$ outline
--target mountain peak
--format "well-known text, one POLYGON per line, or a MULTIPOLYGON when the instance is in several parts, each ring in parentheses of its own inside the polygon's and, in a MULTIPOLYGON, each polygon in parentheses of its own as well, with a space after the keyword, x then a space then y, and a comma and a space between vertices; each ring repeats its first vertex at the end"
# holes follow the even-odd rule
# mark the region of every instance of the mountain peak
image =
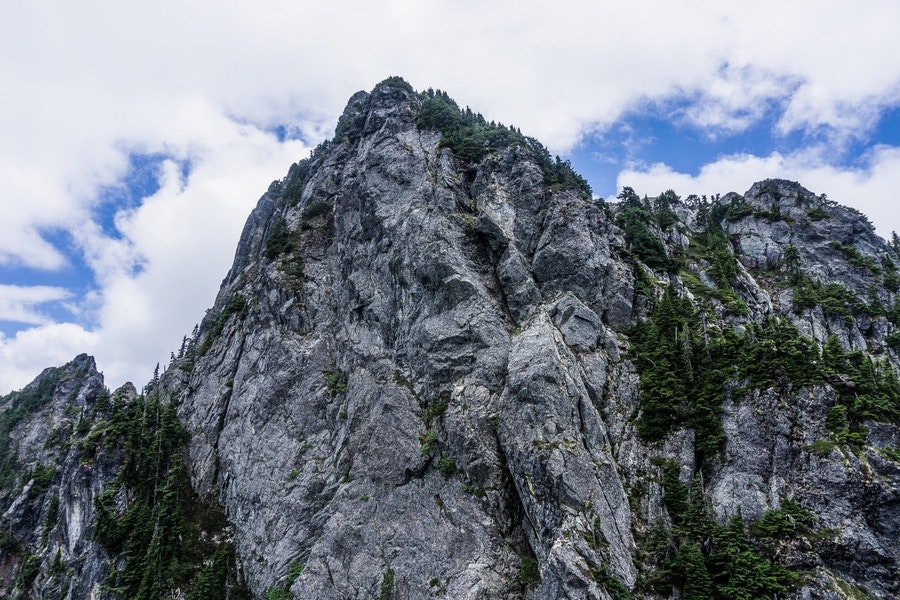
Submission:
MULTIPOLYGON (((900 409, 897 251, 875 235, 862 216, 786 180, 761 180, 743 195, 680 198, 673 190, 642 199, 625 191, 618 205, 595 201, 582 177, 516 128, 488 121, 439 90, 416 91, 394 76, 351 98, 331 139, 270 187, 248 220, 232 268, 211 310, 165 372, 140 397, 118 392, 47 447, 66 454, 71 469, 36 488, 19 477, 10 489, 21 509, 8 524, 20 549, 0 556, 22 573, 27 555, 41 559, 8 589, 63 585, 51 566, 56 549, 82 580, 138 581, 182 559, 198 576, 167 584, 189 598, 244 585, 256 598, 606 598, 691 596, 828 597, 858 588, 877 598, 897 597, 898 459, 900 409), (89 569, 51 533, 45 544, 32 526, 51 512, 53 485, 75 475, 104 493, 91 503, 102 532, 78 537, 94 561, 89 569), (215 523, 167 520, 158 515, 201 513, 183 504, 161 511, 155 501, 175 497, 223 511, 215 523), (122 478, 121 464, 165 456, 165 476, 122 478), (170 552, 134 560, 140 530, 172 540, 170 552), (175 542, 186 531, 218 545, 191 555, 175 542), (189 474, 190 492, 172 487, 179 473, 189 474), (129 514, 147 514, 146 526, 130 528, 129 514)), ((89 509, 59 492, 60 515, 89 509)))

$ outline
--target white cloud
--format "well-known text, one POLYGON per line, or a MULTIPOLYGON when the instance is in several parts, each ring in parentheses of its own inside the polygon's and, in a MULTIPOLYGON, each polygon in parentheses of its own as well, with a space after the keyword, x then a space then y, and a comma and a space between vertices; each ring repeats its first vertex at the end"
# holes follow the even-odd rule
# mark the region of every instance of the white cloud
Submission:
POLYGON ((0 372, 0 394, 23 387, 32 380, 45 367, 65 364, 81 353, 91 353, 97 351, 99 339, 97 335, 87 331, 80 326, 70 323, 45 325, 21 331, 12 338, 7 338, 0 333, 0 360, 3 366, 0 372))
POLYGON ((671 188, 683 197, 690 194, 707 195, 732 191, 743 193, 755 182, 767 178, 779 178, 797 181, 817 194, 825 194, 832 200, 858 209, 868 216, 882 237, 889 237, 892 231, 900 231, 900 217, 896 209, 896 199, 900 186, 900 147, 881 146, 873 150, 864 165, 857 167, 845 167, 829 164, 821 158, 822 152, 804 151, 786 155, 775 153, 763 157, 746 154, 729 156, 703 166, 696 175, 677 172, 665 164, 655 164, 644 169, 629 169, 620 173, 617 179, 617 187, 632 186, 639 195, 654 195, 671 188))
POLYGON ((790 77, 760 70, 747 65, 740 68, 724 64, 705 87, 696 91, 696 96, 683 112, 683 119, 706 131, 709 137, 716 137, 720 134, 733 134, 743 131, 764 117, 767 111, 772 109, 773 105, 783 101, 799 83, 790 77))
MULTIPOLYGON (((283 177, 289 165, 309 152, 301 142, 280 142, 271 134, 228 118, 200 100, 188 99, 162 126, 154 138, 148 138, 135 150, 145 153, 165 152, 179 160, 188 160, 192 166, 186 180, 173 160, 164 161, 158 173, 159 190, 135 208, 120 210, 115 220, 121 237, 110 237, 90 217, 88 202, 69 226, 76 245, 80 247, 99 287, 79 304, 85 325, 36 327, 19 333, 15 338, 0 339, 0 354, 16 359, 0 365, 0 390, 20 387, 48 365, 66 362, 81 351, 93 352, 111 387, 129 380, 140 386, 150 376, 157 361, 164 364, 211 304, 230 263, 245 219, 271 181, 283 177), (72 343, 57 343, 64 334, 71 334, 72 343)), ((54 296, 49 289, 8 287, 9 311, 18 310, 25 322, 45 324, 48 320, 29 308, 39 301, 65 300, 61 289, 54 296)), ((4 290, 0 286, 0 318, 4 313, 4 290)))
POLYGON ((9 321, 35 325, 49 323, 51 319, 37 310, 38 306, 45 303, 59 301, 69 298, 72 294, 64 288, 48 286, 29 286, 7 285, 0 284, 0 321, 9 321))

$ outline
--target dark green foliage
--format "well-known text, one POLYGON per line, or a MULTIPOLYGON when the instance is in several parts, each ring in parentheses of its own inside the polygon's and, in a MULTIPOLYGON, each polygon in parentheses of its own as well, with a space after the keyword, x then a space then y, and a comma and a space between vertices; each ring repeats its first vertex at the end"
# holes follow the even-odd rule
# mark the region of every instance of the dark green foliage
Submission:
POLYGON ((794 244, 789 244, 786 248, 783 257, 783 265, 788 274, 789 280, 792 285, 797 285, 804 277, 801 266, 801 261, 799 251, 794 244))
POLYGON ((20 542, 9 530, 5 529, 0 532, 0 552, 16 554, 20 551, 20 542))
POLYGON ((641 549, 645 558, 639 588, 669 596, 673 587, 680 589, 682 598, 728 600, 734 598, 745 600, 779 597, 800 583, 801 578, 774 559, 774 552, 780 542, 789 538, 812 533, 812 514, 786 499, 778 511, 769 511, 748 529, 755 537, 751 540, 740 514, 735 515, 724 525, 717 523, 713 517, 700 478, 696 476, 688 488, 677 479, 678 465, 672 461, 663 462, 664 502, 673 524, 671 532, 659 525, 641 549))
POLYGON ((680 198, 673 190, 669 189, 658 196, 653 202, 653 214, 655 221, 662 231, 666 231, 677 222, 677 214, 671 209, 680 203, 680 198))
POLYGON ((759 210, 754 212, 754 216, 764 219, 769 222, 773 222, 785 220, 784 216, 781 212, 780 205, 773 202, 767 210, 759 210))
POLYGON ((269 260, 274 260, 283 254, 292 253, 299 247, 299 241, 294 233, 289 228, 284 218, 279 218, 273 225, 266 239, 265 250, 265 257, 269 260))
POLYGON ((681 525, 687 516, 688 508, 688 488, 680 480, 679 475, 680 469, 678 463, 672 460, 668 460, 662 465, 663 469, 663 486, 664 492, 663 503, 674 525, 681 525))
POLYGON ((723 204, 716 200, 711 211, 711 217, 713 220, 721 223, 722 220, 733 221, 737 221, 749 215, 753 214, 753 207, 742 197, 733 197, 727 205, 723 204))
POLYGON ((48 573, 51 578, 60 576, 66 573, 67 569, 67 563, 62 558, 61 550, 58 549, 52 560, 48 573))
MULTIPOLYGON (((900 353, 900 329, 896 329, 886 337, 886 342, 888 346, 896 353, 900 353)), ((897 319, 896 313, 896 309, 900 308, 900 304, 897 304, 892 311, 891 318, 892 322, 897 319)))
POLYGON ((329 396, 333 397, 346 394, 348 382, 347 374, 337 369, 332 369, 334 370, 323 371, 326 381, 326 391, 329 396))
MULTIPOLYGON (((299 232, 291 231, 284 218, 279 218, 273 225, 267 237, 264 255, 269 260, 279 260, 278 267, 286 287, 296 292, 301 292, 304 276, 304 265, 300 251, 301 239, 299 232)), ((310 228, 308 220, 320 215, 329 213, 332 209, 331 205, 326 202, 313 202, 304 210, 301 228, 310 228)))
POLYGON ((682 592, 682 600, 707 600, 712 597, 712 579, 705 563, 704 556, 698 544, 690 542, 685 542, 679 547, 676 561, 678 566, 683 573, 684 582, 682 592))
POLYGON ((289 567, 288 572, 288 576, 286 582, 286 587, 289 588, 292 586, 302 573, 305 568, 305 564, 300 562, 293 562, 289 567))
POLYGON ((41 554, 32 554, 27 557, 21 566, 16 581, 16 587, 24 591, 31 586, 39 573, 41 562, 41 554))
POLYGON ((445 400, 441 401, 432 401, 428 406, 422 416, 423 421, 430 424, 431 420, 444 414, 449 406, 449 402, 445 400))
POLYGON ((843 285, 836 283, 821 284, 804 275, 796 276, 793 298, 793 307, 796 312, 821 306, 826 315, 850 318, 854 315, 862 313, 867 310, 866 304, 859 300, 853 292, 843 285))
POLYGON ((622 203, 615 219, 616 225, 622 229, 627 248, 632 255, 654 270, 670 270, 676 268, 677 264, 669 258, 662 243, 653 233, 650 228, 654 220, 653 214, 642 204, 631 188, 625 187, 618 197, 622 203))
POLYGON ((267 591, 266 600, 291 600, 290 592, 283 588, 272 588, 267 591))
POLYGON ((759 540, 767 540, 774 541, 781 540, 798 535, 805 535, 811 533, 813 528, 813 514, 791 499, 784 499, 781 503, 781 509, 767 511, 762 517, 751 525, 750 530, 754 537, 759 540))
POLYGON ((233 573, 229 573, 234 569, 234 551, 231 544, 222 544, 208 563, 203 568, 200 572, 195 575, 191 583, 187 598, 189 600, 223 599, 228 597, 229 587, 229 576, 233 577, 233 573))
POLYGON ((900 424, 900 381, 892 365, 886 360, 874 361, 867 355, 859 351, 846 351, 834 336, 830 336, 822 352, 822 360, 826 376, 835 390, 836 402, 829 410, 826 421, 826 428, 836 442, 859 448, 864 445, 867 431, 862 422, 872 420, 900 424))
POLYGON ((753 600, 781 595, 786 591, 787 587, 797 583, 794 576, 783 566, 762 556, 750 545, 742 518, 739 514, 732 517, 726 526, 718 526, 714 534, 715 549, 708 562, 708 567, 713 577, 717 597, 740 600, 753 600))
POLYGON ((54 493, 51 499, 47 509, 44 526, 41 535, 42 540, 45 544, 48 535, 53 528, 57 524, 59 517, 60 498, 58 493, 54 493))
POLYGON ((448 455, 444 455, 439 459, 437 467, 439 471, 444 477, 444 478, 448 478, 455 473, 457 467, 455 461, 452 457, 448 455))
POLYGON ((821 380, 821 374, 815 361, 818 355, 818 346, 814 341, 802 335, 788 319, 769 319, 763 325, 751 324, 746 335, 741 340, 739 352, 740 370, 743 375, 749 378, 751 387, 762 389, 774 386, 783 386, 789 383, 796 387, 809 386, 821 380))
POLYGON ((378 600, 392 600, 394 595, 394 587, 395 573, 392 568, 389 568, 384 571, 379 593, 378 600))
POLYGON ((534 557, 528 556, 521 557, 519 580, 522 586, 528 588, 540 582, 541 581, 539 566, 537 561, 534 557))
POLYGON ((867 304, 865 308, 865 313, 872 317, 883 316, 887 314, 886 309, 878 293, 878 291, 874 285, 870 285, 867 294, 867 304))
POLYGON ((315 201, 306 206, 302 212, 301 217, 304 221, 308 221, 320 216, 330 214, 333 208, 329 202, 323 201, 315 201))
POLYGON ((25 478, 26 481, 33 479, 33 484, 29 491, 29 498, 32 499, 45 494, 49 489, 56 470, 52 465, 46 465, 38 464, 28 472, 25 478))
POLYGON ((380 82, 377 86, 386 86, 391 87, 410 93, 414 93, 414 90, 412 86, 400 76, 389 76, 380 82))
POLYGON ((886 289, 891 292, 895 292, 900 291, 900 274, 898 274, 897 266, 889 256, 885 255, 881 257, 881 262, 883 273, 884 273, 883 284, 886 289))
POLYGON ((549 152, 538 142, 532 138, 527 138, 527 144, 543 173, 545 183, 553 189, 564 190, 571 189, 578 190, 585 197, 589 198, 593 193, 588 181, 573 169, 569 160, 561 160, 559 156, 551 159, 549 152))
POLYGON ((594 580, 601 588, 605 589, 608 595, 614 600, 634 600, 634 596, 625 584, 619 579, 608 571, 604 565, 598 568, 591 569, 591 573, 594 580))
POLYGON ((240 321, 245 317, 248 306, 246 301, 240 294, 235 294, 229 298, 222 310, 212 322, 205 338, 198 351, 201 356, 208 351, 212 344, 221 334, 229 319, 235 314, 240 321))
POLYGON ((653 295, 654 283, 651 277, 644 268, 636 261, 631 260, 630 262, 634 279, 634 292, 650 299, 653 295))
POLYGON ((811 221, 817 221, 829 218, 831 216, 830 213, 819 206, 816 206, 806 212, 811 221))
POLYGON ((728 237, 720 227, 710 225, 697 239, 698 243, 704 251, 704 255, 709 259, 711 266, 709 270, 710 275, 719 289, 732 290, 731 281, 740 273, 737 260, 731 249, 728 237))
POLYGON ((301 199, 303 190, 311 174, 310 159, 304 159, 291 166, 285 179, 284 187, 282 195, 292 206, 297 204, 301 199))
POLYGON ((833 248, 841 252, 850 264, 869 270, 873 275, 880 275, 881 269, 879 265, 873 257, 864 255, 853 245, 845 245, 837 241, 833 241, 828 244, 833 248))
POLYGON ((219 510, 201 503, 192 493, 182 455, 189 436, 178 419, 174 404, 163 404, 155 395, 138 397, 128 401, 121 397, 113 399, 105 443, 125 453, 123 463, 115 479, 96 502, 97 514, 94 537, 120 565, 109 573, 106 585, 120 597, 136 600, 167 597, 170 591, 177 588, 190 590, 188 597, 197 599, 210 590, 220 589, 225 581, 242 597, 235 585, 234 556, 229 544, 214 541, 215 537, 201 532, 222 527, 223 516, 215 523, 208 522, 219 510), (129 498, 123 510, 118 508, 121 497, 129 498))
POLYGON ((712 297, 722 303, 730 313, 742 316, 747 314, 747 307, 734 290, 732 282, 740 272, 737 260, 731 248, 731 242, 718 221, 708 218, 705 229, 694 237, 688 252, 695 257, 707 261, 710 265, 707 272, 715 284, 715 288, 711 289, 704 285, 690 271, 682 271, 682 278, 685 284, 690 286, 692 292, 706 298, 712 297))
POLYGON ((693 330, 698 317, 689 299, 677 296, 670 287, 655 308, 649 319, 632 330, 631 337, 635 363, 640 376, 641 390, 641 415, 637 425, 639 435, 650 441, 661 440, 672 431, 683 426, 697 427, 697 454, 705 455, 717 453, 724 439, 719 417, 724 383, 730 374, 729 356, 722 352, 711 352, 693 330))
POLYGON ((437 442, 437 436, 435 432, 429 429, 424 433, 419 436, 420 446, 420 453, 423 455, 429 455, 437 442))
POLYGON ((295 562, 289 566, 287 577, 283 586, 269 589, 267 592, 267 600, 291 600, 290 589, 305 568, 304 564, 300 562, 295 562))
POLYGON ((429 90, 421 94, 421 103, 417 122, 418 128, 442 131, 441 147, 449 148, 455 156, 469 163, 478 163, 490 153, 503 150, 514 145, 520 146, 536 161, 543 173, 545 183, 549 186, 560 189, 577 189, 590 198, 591 190, 587 181, 573 170, 569 161, 563 161, 558 157, 554 160, 545 147, 536 140, 522 135, 517 129, 486 121, 483 116, 468 109, 462 110, 445 92, 429 90))
POLYGON ((821 380, 822 374, 815 361, 819 349, 813 341, 805 337, 786 319, 771 319, 762 324, 751 323, 742 337, 728 330, 723 332, 704 326, 704 315, 697 312, 688 298, 677 296, 670 287, 659 301, 648 319, 631 330, 632 356, 640 377, 641 411, 637 426, 638 433, 647 441, 659 441, 678 428, 689 427, 695 430, 695 446, 699 462, 718 453, 723 448, 724 438, 721 422, 721 407, 727 384, 746 380, 751 388, 763 389, 774 386, 807 386, 821 380))

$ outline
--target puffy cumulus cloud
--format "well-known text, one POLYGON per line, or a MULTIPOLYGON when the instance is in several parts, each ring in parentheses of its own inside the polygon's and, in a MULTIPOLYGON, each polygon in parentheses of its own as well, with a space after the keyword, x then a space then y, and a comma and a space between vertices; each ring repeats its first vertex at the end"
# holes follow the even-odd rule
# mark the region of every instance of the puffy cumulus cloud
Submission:
POLYGON ((247 216, 271 181, 282 177, 290 164, 306 153, 301 143, 280 144, 270 136, 250 127, 232 125, 229 135, 222 135, 211 151, 193 159, 189 176, 184 180, 180 169, 169 161, 162 169, 160 189, 138 208, 119 216, 118 227, 123 239, 109 239, 95 229, 86 231, 85 245, 91 248, 90 259, 101 282, 101 289, 97 298, 98 332, 103 343, 96 357, 112 381, 142 381, 149 377, 156 362, 166 363, 171 351, 177 350, 183 335, 188 334, 214 300, 218 288, 230 265, 241 230, 247 216))
POLYGON ((767 178, 793 179, 817 194, 826 194, 830 199, 862 211, 874 224, 879 235, 889 238, 891 231, 900 231, 900 218, 896 210, 896 196, 900 186, 900 147, 880 146, 869 153, 863 165, 856 167, 845 167, 828 163, 821 158, 823 153, 812 149, 789 154, 773 153, 767 156, 758 156, 746 154, 728 156, 703 166, 696 175, 678 172, 667 165, 659 163, 643 168, 632 168, 619 173, 617 186, 630 186, 641 195, 654 195, 671 188, 684 197, 689 194, 708 195, 733 191, 743 193, 755 182, 767 178))
POLYGON ((14 337, 9 338, 0 334, 0 360, 2 364, 0 371, 0 395, 15 389, 21 389, 46 367, 65 364, 81 353, 92 353, 98 348, 99 336, 86 330, 78 325, 69 323, 43 325, 18 332, 14 337))
MULTIPOLYGON (((245 219, 271 181, 285 176, 288 166, 309 152, 301 141, 279 142, 275 136, 250 125, 238 123, 202 101, 190 98, 163 123, 154 138, 149 137, 132 151, 151 154, 163 152, 172 157, 161 162, 156 175, 159 189, 135 207, 119 209, 115 217, 116 233, 112 236, 99 225, 87 203, 68 226, 94 276, 97 288, 77 304, 85 323, 35 327, 21 332, 13 338, 0 339, 0 353, 15 359, 0 364, 0 390, 25 384, 46 366, 66 362, 80 352, 93 352, 111 387, 129 380, 139 385, 148 380, 157 361, 165 364, 172 350, 177 350, 181 340, 205 314, 229 266, 245 219), (67 335, 71 336, 64 344, 59 341, 67 335), (186 174, 181 163, 190 165, 186 174)), ((47 323, 46 319, 32 309, 37 303, 70 299, 70 294, 58 288, 0 286, 0 317, 15 310, 26 323, 47 323)))

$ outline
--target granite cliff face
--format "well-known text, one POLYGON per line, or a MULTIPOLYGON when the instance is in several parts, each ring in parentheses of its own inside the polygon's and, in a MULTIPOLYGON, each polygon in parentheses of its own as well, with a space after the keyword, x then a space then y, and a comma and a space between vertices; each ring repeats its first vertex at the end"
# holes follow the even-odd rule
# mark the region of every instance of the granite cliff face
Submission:
MULTIPOLYGON (((351 98, 333 139, 264 193, 248 222, 216 303, 170 367, 139 397, 121 392, 122 406, 151 396, 176 410, 185 434, 170 456, 183 456, 191 488, 188 501, 224 509, 222 522, 183 527, 215 542, 226 566, 209 572, 221 597, 298 598, 600 598, 900 598, 899 428, 897 250, 876 236, 864 217, 788 181, 770 180, 722 198, 638 198, 626 188, 616 205, 592 199, 582 179, 530 138, 461 110, 441 93, 415 93, 403 80, 391 79, 351 98)), ((130 559, 128 539, 91 534, 96 506, 106 506, 118 528, 141 484, 115 479, 124 457, 108 444, 86 465, 79 444, 47 441, 81 439, 97 425, 61 425, 61 416, 105 392, 89 358, 80 357, 64 371, 90 366, 8 429, 20 472, 7 480, 1 569, 6 588, 38 597, 116 597, 98 586, 113 565, 122 578, 130 559), (51 596, 56 555, 82 583, 51 596), (38 495, 22 470, 48 464, 57 469, 38 495), (105 505, 96 500, 112 488, 132 491, 105 505), (58 493, 59 521, 43 518, 58 493), (21 577, 27 559, 39 566, 21 577)), ((197 581, 172 575, 164 585, 196 598, 197 581)), ((7 416, 20 395, 4 398, 7 416)))

